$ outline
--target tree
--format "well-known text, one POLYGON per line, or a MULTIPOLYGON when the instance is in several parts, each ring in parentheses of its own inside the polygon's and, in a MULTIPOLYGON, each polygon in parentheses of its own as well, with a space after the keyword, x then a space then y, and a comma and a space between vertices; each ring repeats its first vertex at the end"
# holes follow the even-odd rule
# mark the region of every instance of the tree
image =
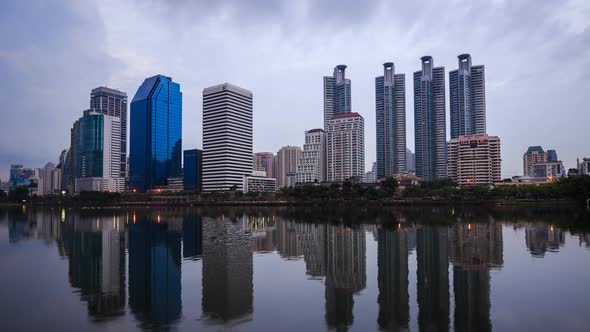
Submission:
POLYGON ((395 192, 397 187, 398 187, 398 183, 396 179, 392 177, 389 177, 384 180, 380 183, 381 188, 391 194, 395 192))
POLYGON ((6 201, 8 198, 8 196, 6 192, 1 189, 0 190, 0 201, 6 201))
POLYGON ((23 186, 17 186, 19 187, 12 188, 9 192, 8 196, 8 200, 14 202, 19 202, 25 201, 29 199, 29 190, 27 187, 23 186))

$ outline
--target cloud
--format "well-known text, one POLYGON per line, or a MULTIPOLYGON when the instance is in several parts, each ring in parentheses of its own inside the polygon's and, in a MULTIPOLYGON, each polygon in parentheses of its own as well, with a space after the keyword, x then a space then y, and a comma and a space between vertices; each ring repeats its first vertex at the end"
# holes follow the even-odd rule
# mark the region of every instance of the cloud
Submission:
POLYGON ((375 158, 374 77, 381 74, 383 62, 394 61, 397 71, 407 75, 407 141, 410 148, 414 147, 412 73, 419 69, 421 55, 432 54, 436 65, 445 66, 447 72, 457 67, 456 55, 467 52, 472 54, 474 64, 486 64, 488 132, 502 138, 503 177, 521 173, 521 156, 529 144, 555 148, 568 167, 572 167, 576 157, 590 156, 585 125, 590 119, 584 97, 590 70, 590 3, 586 1, 427 1, 274 1, 267 0, 167 1, 112 0, 95 2, 68 1, 49 4, 43 1, 7 2, 0 14, 0 71, 5 83, 0 91, 1 115, 5 136, 15 139, 0 141, 0 177, 6 177, 9 162, 23 162, 31 166, 41 166, 46 162, 56 160, 62 148, 69 144, 69 127, 88 105, 89 92, 94 87, 105 84, 126 91, 131 99, 144 78, 159 73, 168 75, 181 84, 184 98, 183 137, 185 148, 201 147, 201 96, 204 87, 228 81, 254 91, 255 151, 275 151, 284 145, 302 145, 304 130, 322 126, 322 76, 330 75, 334 66, 341 63, 348 64, 347 74, 352 81, 352 108, 365 117, 367 168, 375 158))

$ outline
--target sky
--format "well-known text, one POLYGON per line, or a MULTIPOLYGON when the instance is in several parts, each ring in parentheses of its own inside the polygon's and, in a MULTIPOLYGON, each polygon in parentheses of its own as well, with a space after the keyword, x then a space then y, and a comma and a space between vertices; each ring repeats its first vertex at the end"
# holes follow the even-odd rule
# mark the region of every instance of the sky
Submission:
POLYGON ((106 85, 127 92, 130 101, 145 78, 158 74, 170 76, 181 85, 183 96, 183 149, 202 148, 202 89, 225 81, 252 90, 254 97, 254 152, 275 151, 286 145, 304 145, 304 130, 323 127, 322 77, 332 75, 334 65, 347 64, 347 76, 352 82, 352 110, 365 118, 366 170, 375 160, 375 98, 374 77, 382 75, 384 62, 394 62, 396 73, 406 73, 406 122, 408 148, 414 150, 414 122, 412 72, 420 70, 420 56, 432 55, 436 66, 446 67, 448 124, 448 72, 457 68, 457 55, 470 52, 473 65, 485 64, 486 71, 487 133, 500 136, 502 147, 502 177, 522 175, 522 155, 530 144, 556 150, 566 168, 575 167, 576 158, 590 157, 590 109, 587 102, 590 77, 590 0, 401 1, 375 0, 272 1, 268 0, 142 1, 138 0, 68 1, 21 0, 0 3, 0 75, 3 80, 0 91, 0 179, 7 179, 10 163, 21 163, 29 167, 41 167, 49 161, 56 163, 62 149, 68 147, 71 124, 89 107, 90 89, 106 85))

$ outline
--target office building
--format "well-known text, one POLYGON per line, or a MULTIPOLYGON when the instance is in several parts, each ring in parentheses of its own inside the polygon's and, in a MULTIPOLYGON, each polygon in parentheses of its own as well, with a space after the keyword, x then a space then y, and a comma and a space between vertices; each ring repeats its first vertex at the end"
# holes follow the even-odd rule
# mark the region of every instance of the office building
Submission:
POLYGON ((334 182, 341 182, 348 179, 356 178, 361 180, 364 175, 365 162, 364 139, 364 119, 359 113, 344 113, 335 115, 332 120, 328 120, 326 146, 327 181, 334 182))
POLYGON ((109 191, 120 192, 125 190, 125 178, 120 176, 120 169, 121 165, 119 161, 121 145, 120 136, 120 120, 119 118, 98 113, 88 109, 78 121, 76 128, 75 161, 74 173, 75 177, 75 192, 88 191, 109 191))
POLYGON ((375 78, 376 107, 377 167, 377 178, 380 179, 390 177, 397 173, 402 172, 406 170, 406 121, 405 74, 395 74, 395 65, 391 62, 384 63, 384 75, 375 78))
POLYGON ((590 175, 590 158, 583 158, 582 162, 577 162, 579 173, 580 174, 586 175, 590 175))
POLYGON ((55 164, 49 162, 43 167, 39 169, 39 180, 38 195, 50 195, 59 192, 61 184, 61 173, 59 168, 56 168, 55 164))
POLYGON ((324 97, 324 128, 327 128, 328 121, 332 119, 335 114, 351 113, 351 83, 350 79, 347 79, 345 75, 346 65, 339 65, 334 68, 333 76, 325 76, 323 81, 324 97))
POLYGON ((130 189, 144 192, 166 184, 167 178, 181 177, 182 137, 182 95, 179 84, 172 81, 172 78, 161 75, 146 78, 135 95, 131 103, 130 134, 130 160, 129 165, 130 189))
POLYGON ((121 146, 120 157, 118 161, 120 164, 120 177, 126 177, 127 141, 127 94, 124 92, 106 87, 97 87, 91 91, 90 107, 94 112, 119 118, 120 122, 120 136, 121 146))
POLYGON ((410 149, 406 149, 406 171, 409 172, 415 172, 415 155, 410 149))
POLYGON ((196 149, 186 150, 184 152, 183 185, 185 191, 200 192, 202 189, 202 150, 196 149))
POLYGON ((253 171, 252 175, 245 175, 243 181, 243 192, 275 192, 277 187, 276 183, 276 179, 266 177, 266 173, 263 171, 253 171))
POLYGON ((450 99, 451 139, 461 136, 480 134, 486 134, 486 109, 485 86, 485 68, 483 65, 471 66, 471 56, 468 54, 462 54, 458 56, 458 69, 454 70, 449 73, 450 99))
POLYGON ((486 134, 477 134, 479 135, 461 136, 450 140, 448 144, 448 161, 449 159, 448 172, 449 178, 461 185, 476 185, 491 184, 500 181, 501 177, 501 168, 500 139, 496 136, 489 136, 486 134))
POLYGON ((447 153, 445 107, 445 86, 444 67, 434 67, 432 56, 425 56, 421 58, 422 66, 422 70, 414 73, 415 148, 416 175, 420 177, 425 181, 430 181, 447 177, 447 153))
POLYGON ((547 155, 541 146, 530 146, 527 151, 523 156, 523 172, 524 176, 533 176, 533 166, 538 163, 542 163, 547 162, 547 155))
POLYGON ((547 158, 547 162, 553 162, 558 161, 558 157, 556 151, 557 150, 547 150, 546 152, 547 158))
POLYGON ((263 171, 266 173, 266 177, 271 178, 276 178, 275 170, 276 166, 275 157, 272 152, 258 152, 253 154, 253 163, 254 171, 263 171))
POLYGON ((324 129, 313 129, 305 132, 305 143, 303 147, 297 168, 296 177, 296 183, 315 183, 324 182, 326 179, 326 135, 324 129))
POLYGON ((243 177, 252 174, 253 164, 252 158, 253 152, 253 99, 252 92, 228 83, 224 83, 203 90, 203 191, 226 191, 232 189, 243 191, 243 177))
POLYGON ((532 172, 532 177, 541 178, 547 178, 547 180, 552 181, 557 180, 558 178, 566 176, 567 174, 562 162, 563 161, 552 161, 536 163, 533 165, 532 172))
POLYGON ((288 176, 296 173, 300 158, 301 158, 301 147, 295 146, 285 146, 280 149, 277 153, 277 167, 276 171, 277 175, 277 184, 279 188, 281 188, 289 185, 288 180, 288 176))

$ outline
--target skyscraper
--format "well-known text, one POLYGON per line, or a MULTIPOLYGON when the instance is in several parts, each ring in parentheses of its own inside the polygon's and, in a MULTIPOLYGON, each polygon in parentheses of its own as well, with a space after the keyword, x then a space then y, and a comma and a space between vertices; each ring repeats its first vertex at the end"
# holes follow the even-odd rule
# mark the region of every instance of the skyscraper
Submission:
POLYGON ((523 176, 533 176, 533 168, 535 164, 547 162, 547 155, 541 146, 530 146, 527 150, 523 155, 523 176))
POLYGON ((301 147, 295 146, 283 146, 277 153, 277 184, 279 188, 291 185, 287 180, 288 176, 296 173, 301 155, 301 147))
POLYGON ((167 178, 176 178, 181 176, 182 138, 182 95, 179 84, 172 81, 172 78, 161 75, 156 75, 145 80, 136 93, 131 103, 130 150, 130 188, 142 192, 152 189, 158 185, 167 185, 167 178))
POLYGON ((345 75, 346 65, 339 65, 334 68, 333 76, 324 76, 324 128, 326 128, 328 121, 332 119, 335 114, 351 113, 351 83, 350 79, 346 79, 345 75))
POLYGON ((406 136, 405 115, 406 111, 405 90, 405 74, 395 74, 395 68, 393 62, 388 62, 384 64, 384 75, 375 78, 376 106, 377 156, 377 178, 385 178, 406 170, 406 136))
POLYGON ((486 112, 485 89, 485 68, 483 65, 471 66, 471 56, 468 54, 462 54, 458 56, 458 69, 449 72, 450 94, 451 132, 451 138, 456 138, 460 136, 467 135, 482 134, 486 133, 486 112))
POLYGON ((84 114, 78 121, 76 128, 75 161, 74 173, 75 177, 75 191, 114 191, 119 192, 125 190, 125 181, 121 174, 120 169, 121 165, 119 161, 121 145, 120 137, 120 119, 116 117, 97 113, 92 110, 86 110, 84 114))
POLYGON ((225 191, 234 188, 239 191, 243 190, 243 177, 252 174, 253 164, 252 160, 253 150, 253 99, 252 92, 228 83, 225 83, 203 89, 203 191, 225 191))
POLYGON ((120 121, 120 133, 121 147, 119 163, 120 163, 120 177, 126 177, 127 138, 127 94, 124 92, 106 87, 97 87, 91 91, 90 109, 101 114, 117 117, 120 121))
POLYGON ((296 183, 313 183, 326 181, 326 135, 324 129, 313 129, 305 132, 305 142, 297 168, 296 179, 296 183))
POLYGON ((332 120, 328 121, 326 150, 327 152, 326 162, 327 166, 327 181, 334 182, 341 182, 347 179, 354 178, 362 178, 364 175, 365 160, 364 143, 364 119, 359 113, 347 113, 335 115, 332 120))
POLYGON ((425 181, 431 181, 435 179, 446 178, 447 174, 447 153, 445 107, 445 88, 444 67, 434 67, 432 56, 425 56, 421 58, 422 64, 422 70, 414 73, 414 99, 415 121, 415 137, 416 175, 420 177, 425 181))

